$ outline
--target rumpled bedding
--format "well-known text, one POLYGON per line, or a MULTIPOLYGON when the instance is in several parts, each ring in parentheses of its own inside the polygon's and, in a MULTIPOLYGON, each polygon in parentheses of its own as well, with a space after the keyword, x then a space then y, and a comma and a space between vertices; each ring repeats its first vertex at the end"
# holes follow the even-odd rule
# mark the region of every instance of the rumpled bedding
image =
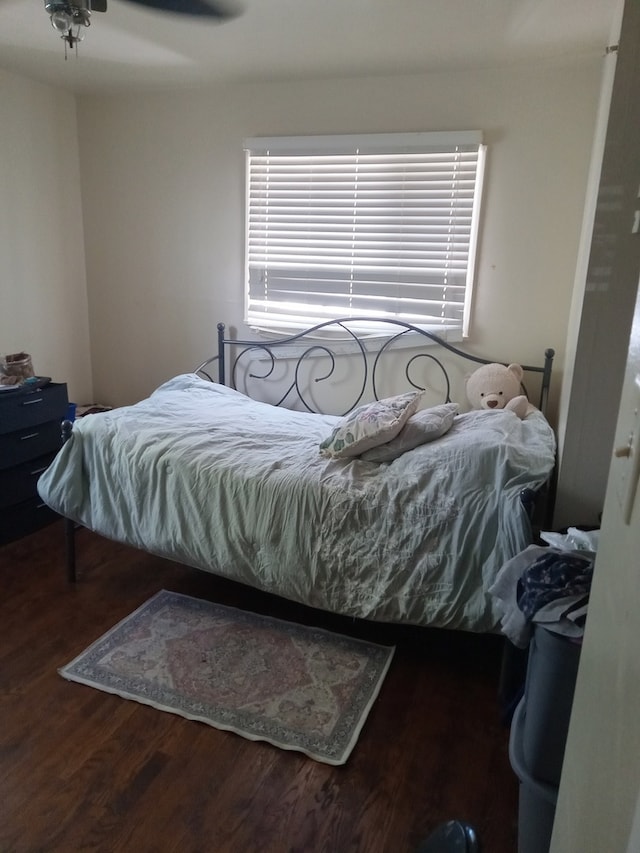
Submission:
POLYGON ((232 389, 186 374, 171 379, 140 403, 76 420, 72 436, 37 483, 41 498, 56 511, 104 536, 311 606, 357 618, 484 632, 499 630, 500 615, 488 591, 502 565, 531 543, 530 524, 518 496, 524 488, 539 488, 551 474, 555 456, 555 435, 541 413, 536 411, 522 421, 509 411, 473 411, 456 417, 452 428, 439 439, 406 452, 388 464, 322 457, 318 447, 340 418, 285 409, 257 402, 232 389))

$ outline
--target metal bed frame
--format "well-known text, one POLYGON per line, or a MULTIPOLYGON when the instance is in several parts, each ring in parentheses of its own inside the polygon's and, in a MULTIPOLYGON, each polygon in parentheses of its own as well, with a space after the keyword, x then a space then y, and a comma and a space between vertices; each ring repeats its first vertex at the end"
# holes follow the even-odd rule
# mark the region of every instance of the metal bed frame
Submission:
MULTIPOLYGON (((360 318, 341 318, 320 323, 293 335, 266 340, 245 340, 227 336, 225 323, 217 324, 217 354, 204 361, 193 371, 213 381, 238 389, 238 373, 243 359, 250 353, 259 353, 267 361, 267 368, 261 375, 253 372, 247 373, 251 379, 260 381, 272 378, 277 363, 286 357, 291 360, 292 377, 286 390, 274 404, 279 406, 297 399, 308 412, 316 411, 301 383, 302 368, 310 359, 325 355, 330 366, 323 375, 312 378, 313 384, 331 380, 338 358, 345 356, 344 347, 350 347, 349 355, 355 355, 359 362, 361 373, 360 387, 345 414, 357 406, 365 394, 369 381, 375 399, 380 399, 378 377, 383 358, 393 350, 394 344, 412 334, 418 337, 410 345, 416 348, 426 344, 428 349, 408 357, 404 365, 405 378, 413 388, 423 390, 424 386, 412 380, 412 369, 418 360, 427 359, 439 369, 446 387, 445 402, 450 402, 451 383, 447 369, 440 358, 429 350, 439 347, 460 358, 478 365, 489 364, 492 360, 473 355, 451 344, 432 332, 399 320, 364 317, 360 318), (352 327, 375 324, 377 338, 352 327), (217 380, 213 379, 209 369, 217 365, 217 380), (286 352, 301 346, 293 357, 286 352), (370 343, 378 343, 377 348, 371 348, 370 343)), ((521 365, 526 374, 541 374, 538 408, 546 414, 555 351, 549 347, 544 353, 543 366, 521 365)), ((529 396, 523 384, 523 392, 529 396)))
MULTIPOLYGON (((370 388, 375 399, 379 399, 379 376, 384 356, 393 351, 398 355, 398 341, 412 348, 426 347, 418 353, 405 352, 404 369, 405 378, 412 387, 421 390, 425 387, 414 380, 416 362, 424 358, 440 373, 445 389, 444 402, 450 402, 451 381, 446 366, 437 354, 439 347, 457 357, 477 365, 488 364, 496 361, 471 354, 444 340, 434 333, 399 320, 363 317, 328 320, 293 335, 265 340, 245 340, 227 336, 225 323, 217 323, 217 353, 200 364, 194 372, 208 379, 237 389, 239 374, 248 356, 256 356, 267 363, 260 374, 248 368, 244 376, 255 382, 267 381, 274 376, 277 366, 286 359, 291 377, 275 405, 302 405, 308 412, 316 412, 306 382, 310 360, 321 357, 321 375, 311 377, 311 386, 331 380, 339 358, 354 356, 360 369, 361 382, 344 414, 356 407, 370 388), (375 336, 369 330, 374 323, 376 330, 375 336), (217 378, 211 375, 217 365, 217 378), (364 324, 368 331, 358 331, 364 324)), ((555 350, 546 348, 542 365, 522 365, 524 373, 540 376, 539 409, 546 414, 555 350)), ((552 510, 554 489, 552 481, 541 496, 526 488, 521 494, 521 500, 532 520, 535 511, 548 519, 552 510)), ((65 518, 66 559, 67 577, 70 582, 76 581, 75 522, 65 518)), ((63 443, 72 437, 73 424, 67 420, 62 425, 63 443)), ((355 371, 350 371, 349 378, 353 381, 355 371)), ((529 396, 523 384, 523 394, 529 396)))

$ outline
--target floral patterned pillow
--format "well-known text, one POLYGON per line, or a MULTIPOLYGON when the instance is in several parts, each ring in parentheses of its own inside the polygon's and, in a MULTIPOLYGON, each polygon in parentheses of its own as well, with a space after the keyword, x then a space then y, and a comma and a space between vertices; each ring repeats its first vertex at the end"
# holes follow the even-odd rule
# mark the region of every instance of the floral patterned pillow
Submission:
POLYGON ((334 429, 329 437, 320 443, 320 451, 322 455, 332 457, 354 457, 372 448, 390 441, 398 434, 406 422, 419 406, 423 391, 414 391, 373 402, 357 408, 343 418, 334 429))

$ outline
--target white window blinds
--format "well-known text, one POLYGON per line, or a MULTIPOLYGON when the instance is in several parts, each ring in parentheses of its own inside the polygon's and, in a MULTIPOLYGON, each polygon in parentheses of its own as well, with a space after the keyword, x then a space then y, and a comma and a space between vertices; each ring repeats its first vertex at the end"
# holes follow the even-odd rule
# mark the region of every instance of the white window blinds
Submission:
POLYGON ((390 317, 441 331, 467 333, 484 157, 479 131, 456 133, 387 134, 359 136, 247 139, 246 322, 255 328, 287 330, 338 317, 390 317))

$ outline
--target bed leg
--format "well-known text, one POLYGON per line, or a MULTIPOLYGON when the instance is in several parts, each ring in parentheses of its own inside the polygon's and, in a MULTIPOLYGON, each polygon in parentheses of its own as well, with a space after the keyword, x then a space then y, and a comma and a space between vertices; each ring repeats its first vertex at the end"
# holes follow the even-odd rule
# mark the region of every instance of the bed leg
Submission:
POLYGON ((67 578, 70 583, 76 583, 75 536, 75 523, 70 519, 66 518, 64 522, 65 528, 66 556, 67 578))
MULTIPOLYGON (((76 583, 75 537, 75 524, 70 518, 65 518, 64 522, 65 528, 66 558, 67 578, 70 583, 76 583)), ((73 422, 67 419, 61 423, 62 443, 64 444, 72 438, 73 422)))
POLYGON ((509 639, 504 637, 498 695, 500 716, 503 724, 509 726, 516 707, 523 695, 528 661, 529 650, 516 647, 509 639))

